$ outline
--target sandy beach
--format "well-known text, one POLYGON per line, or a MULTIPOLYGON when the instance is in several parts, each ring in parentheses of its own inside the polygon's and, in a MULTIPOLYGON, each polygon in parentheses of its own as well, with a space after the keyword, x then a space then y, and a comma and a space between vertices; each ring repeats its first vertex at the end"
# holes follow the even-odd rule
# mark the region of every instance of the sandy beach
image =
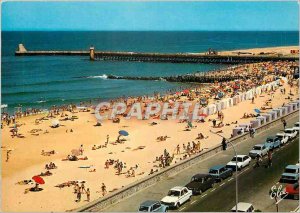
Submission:
POLYGON ((222 51, 219 53, 220 55, 235 54, 235 55, 240 52, 241 53, 247 53, 255 55, 259 55, 261 53, 273 55, 277 54, 281 54, 285 56, 298 55, 296 54, 291 54, 291 50, 298 50, 299 52, 299 46, 286 46, 282 47, 277 47, 259 48, 246 49, 240 50, 226 51, 222 51))
MULTIPOLYGON (((296 99, 298 93, 297 86, 284 82, 282 88, 267 92, 255 98, 254 103, 250 99, 232 107, 222 110, 224 117, 223 124, 229 124, 219 128, 213 128, 211 120, 215 119, 219 122, 217 114, 206 117, 204 123, 193 122, 193 128, 185 132, 187 122, 179 123, 179 120, 163 120, 157 119, 141 120, 133 119, 127 120, 120 117, 120 123, 114 123, 110 120, 103 121, 102 126, 95 126, 97 120, 93 109, 87 112, 81 112, 77 109, 73 113, 65 111, 68 116, 75 116, 79 119, 60 121, 59 128, 50 128, 54 119, 61 119, 61 114, 53 118, 47 118, 47 114, 34 115, 17 119, 17 124, 21 125, 17 133, 25 137, 11 137, 12 123, 8 126, 4 124, 2 131, 2 211, 64 211, 77 208, 87 203, 86 194, 82 194, 81 202, 75 202, 77 196, 73 192, 73 186, 60 188, 54 186, 71 181, 85 181, 85 188, 90 188, 91 201, 102 196, 101 185, 105 183, 107 194, 148 175, 151 169, 156 170, 162 169, 155 158, 163 154, 165 149, 174 157, 171 165, 183 159, 186 152, 182 149, 183 144, 194 141, 200 141, 200 151, 221 143, 221 138, 209 131, 222 130, 222 135, 227 138, 231 137, 232 130, 236 125, 246 123, 254 118, 242 118, 245 113, 254 113, 254 109, 265 107, 268 101, 268 107, 275 108, 289 102, 287 98, 296 99), (34 176, 47 171, 44 165, 51 162, 58 168, 49 170, 53 174, 49 176, 44 176, 45 184, 39 186, 44 190, 37 192, 25 191, 35 184, 16 184, 21 181, 30 180, 34 176), (124 164, 121 175, 116 175, 117 170, 111 165, 105 169, 105 163, 108 159, 119 160, 124 164), (83 154, 79 158, 87 157, 87 160, 70 161, 65 159, 75 149, 79 149, 82 144, 83 154), (115 143, 121 130, 126 130, 129 134, 124 143, 115 143), (134 177, 126 177, 127 171, 132 167, 135 173, 134 177), (55 153, 48 156, 41 155, 42 150, 47 152, 55 149, 55 153), (93 150, 93 146, 104 146, 109 134, 108 146, 93 150), (204 134, 204 139, 196 140, 199 133, 204 134), (168 136, 163 142, 156 139, 161 136, 168 136), (176 150, 178 144, 181 149, 181 153, 177 155, 176 150), (7 149, 12 149, 9 154, 9 160, 7 161, 7 149), (37 124, 36 119, 46 117, 37 124), (282 94, 283 87, 287 93, 282 94), (153 121, 157 125, 150 125, 153 121)), ((255 73, 267 70, 271 71, 276 67, 290 77, 291 71, 288 64, 281 62, 276 64, 268 63, 249 65, 247 69, 241 68, 233 72, 252 72, 255 79, 255 73)), ((190 102, 186 95, 176 95, 177 101, 190 102)), ((270 82, 275 75, 266 73, 264 82, 270 82)), ((194 105, 204 93, 200 93, 191 101, 194 105)), ((217 101, 207 93, 209 104, 217 101)), ((204 88, 206 89, 220 85, 217 83, 204 88)), ((268 51, 278 51, 269 47, 268 51)), ((167 100, 175 97, 168 96, 167 100)), ((254 51, 265 51, 260 49, 254 51)), ((250 82, 248 87, 252 87, 250 82)))

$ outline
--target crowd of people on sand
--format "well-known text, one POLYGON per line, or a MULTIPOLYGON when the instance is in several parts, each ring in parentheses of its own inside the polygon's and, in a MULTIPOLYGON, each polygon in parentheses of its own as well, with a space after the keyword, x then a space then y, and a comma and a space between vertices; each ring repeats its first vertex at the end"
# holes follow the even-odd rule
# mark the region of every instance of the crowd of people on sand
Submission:
POLYGON ((84 181, 80 183, 82 184, 80 186, 79 183, 75 183, 73 190, 74 188, 74 192, 72 192, 76 195, 76 199, 75 202, 80 202, 81 200, 81 198, 82 194, 86 194, 86 201, 89 202, 90 202, 90 189, 85 187, 85 183, 84 181))
MULTIPOLYGON (((294 83, 292 79, 292 70, 289 68, 296 63, 288 62, 278 61, 280 62, 265 62, 253 64, 249 64, 232 67, 221 71, 213 71, 204 75, 212 75, 225 76, 230 75, 247 76, 247 79, 237 80, 225 82, 216 82, 212 84, 198 85, 191 87, 181 87, 180 90, 189 90, 186 92, 179 92, 175 90, 169 90, 163 95, 155 91, 154 96, 122 97, 116 99, 110 100, 111 105, 117 102, 124 102, 128 107, 137 102, 143 102, 143 113, 145 113, 145 109, 150 102, 158 102, 163 103, 168 102, 172 105, 175 101, 179 101, 183 103, 190 101, 203 103, 203 107, 213 101, 228 97, 232 97, 248 90, 275 80, 279 76, 284 76, 288 78, 290 87, 297 89, 299 82, 294 83)), ((203 151, 200 140, 209 138, 209 136, 205 136, 200 132, 195 139, 198 141, 184 142, 176 146, 173 153, 164 149, 163 153, 155 158, 153 162, 155 168, 150 169, 149 176, 163 168, 167 167, 178 161, 188 158, 203 151)), ((111 159, 107 159, 104 163, 104 169, 114 168, 116 176, 124 175, 129 178, 144 174, 143 172, 137 174, 137 170, 141 167, 137 164, 129 168, 124 161, 111 159)), ((86 182, 69 181, 56 186, 60 188, 74 186, 74 193, 76 196, 76 202, 80 202, 84 193, 89 203, 90 199, 90 189, 85 186, 86 182)), ((44 119, 53 118, 57 116, 64 117, 70 116, 64 112, 76 112, 76 105, 67 105, 58 107, 56 106, 51 108, 47 116, 39 120, 38 123, 44 119)), ((224 112, 218 111, 216 119, 208 119, 209 122, 212 122, 212 128, 219 128, 216 133, 222 133, 222 127, 238 123, 238 121, 230 123, 224 124, 224 112)), ((11 116, 6 113, 2 113, 1 118, 1 128, 3 122, 8 126, 12 124, 16 124, 16 119, 25 115, 13 115, 11 116)), ((83 160, 87 160, 87 157, 79 157, 84 154, 83 144, 79 148, 79 155, 69 154, 66 159, 70 161, 83 160)), ((52 174, 50 170, 58 168, 55 164, 51 162, 45 165, 46 172, 40 174, 41 176, 45 175, 47 176, 52 174)), ((102 148, 107 148, 109 141, 109 135, 107 135, 107 139, 104 145, 93 145, 91 150, 96 150, 102 148)), ((103 196, 107 194, 106 184, 102 183, 100 191, 95 191, 103 196)), ((42 150, 41 155, 48 156, 55 154, 55 150, 47 151, 42 150)), ((126 116, 128 112, 126 112, 111 121, 117 123, 121 122, 122 116, 126 116)), ((157 141, 166 141, 169 137, 167 135, 156 137, 157 141)), ((257 116, 251 113, 244 113, 243 118, 249 118, 257 116)), ((255 130, 250 127, 244 131, 249 131, 253 138, 255 130)), ((99 113, 105 113, 112 108, 102 108, 99 113)), ((224 137, 221 143, 226 150, 226 141, 224 137)), ((295 95, 291 90, 288 94, 289 99, 295 95)), ((197 122, 206 123, 206 118, 203 118, 197 122)), ((286 90, 282 88, 281 93, 286 95, 286 90)), ((266 102, 265 108, 270 107, 270 103, 266 102)), ((154 118, 160 118, 158 114, 151 117, 154 118)), ((182 120, 183 123, 187 123, 189 120, 182 120)), ((167 115, 164 119, 169 119, 167 115)), ((153 125, 158 125, 156 121, 153 125)), ((97 171, 94 169, 89 172, 97 171)), ((255 103, 253 98, 252 103, 255 103)))

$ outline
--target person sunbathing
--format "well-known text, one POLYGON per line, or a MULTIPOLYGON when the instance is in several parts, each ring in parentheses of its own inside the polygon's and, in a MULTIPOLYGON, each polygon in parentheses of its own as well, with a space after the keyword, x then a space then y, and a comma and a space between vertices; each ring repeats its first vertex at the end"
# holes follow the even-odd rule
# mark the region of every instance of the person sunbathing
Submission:
MULTIPOLYGON (((77 159, 82 160, 88 160, 88 157, 86 155, 85 157, 79 158, 77 159)), ((75 155, 75 157, 76 157, 76 156, 75 155)))
POLYGON ((152 169, 151 169, 149 174, 147 175, 151 175, 154 174, 154 170, 152 169))
POLYGON ((68 155, 67 158, 69 161, 77 161, 78 160, 77 156, 73 155, 68 155))
POLYGON ((244 119, 248 118, 248 114, 244 113, 243 117, 240 119, 244 119))
POLYGON ((43 173, 42 171, 39 175, 40 176, 51 176, 53 174, 49 171, 47 171, 43 173))
POLYGON ((157 138, 158 141, 163 141, 163 136, 160 136, 158 137, 157 138))
POLYGON ((93 126, 102 126, 102 125, 98 120, 97 123, 93 126))
POLYGON ((197 138, 195 139, 197 140, 204 139, 204 135, 201 133, 199 133, 197 138))
POLYGON ((24 185, 25 185, 33 183, 33 181, 31 180, 22 180, 24 181, 20 181, 15 184, 24 185))
POLYGON ((222 128, 224 126, 223 122, 221 122, 217 124, 214 128, 222 128))
POLYGON ((120 123, 120 119, 118 118, 114 118, 113 121, 113 123, 120 123))
POLYGON ((42 149, 41 155, 45 156, 49 156, 56 153, 55 152, 54 150, 47 152, 46 152, 43 150, 42 149))

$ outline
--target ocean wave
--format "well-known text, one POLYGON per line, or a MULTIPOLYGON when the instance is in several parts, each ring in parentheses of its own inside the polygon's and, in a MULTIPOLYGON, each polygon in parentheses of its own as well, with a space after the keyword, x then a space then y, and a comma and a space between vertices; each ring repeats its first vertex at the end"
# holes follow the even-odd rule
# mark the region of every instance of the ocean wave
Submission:
POLYGON ((85 78, 97 78, 106 79, 109 77, 105 74, 98 76, 88 76, 85 78))

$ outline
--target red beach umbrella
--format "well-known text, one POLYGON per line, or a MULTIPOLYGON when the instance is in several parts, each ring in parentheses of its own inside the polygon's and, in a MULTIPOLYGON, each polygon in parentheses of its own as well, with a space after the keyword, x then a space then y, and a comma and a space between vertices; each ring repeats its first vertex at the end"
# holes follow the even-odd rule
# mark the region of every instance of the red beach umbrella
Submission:
POLYGON ((36 183, 41 184, 45 184, 45 182, 43 178, 39 176, 33 176, 32 178, 36 183))
POLYGON ((189 90, 185 89, 187 90, 183 90, 183 93, 188 94, 189 92, 189 90))

